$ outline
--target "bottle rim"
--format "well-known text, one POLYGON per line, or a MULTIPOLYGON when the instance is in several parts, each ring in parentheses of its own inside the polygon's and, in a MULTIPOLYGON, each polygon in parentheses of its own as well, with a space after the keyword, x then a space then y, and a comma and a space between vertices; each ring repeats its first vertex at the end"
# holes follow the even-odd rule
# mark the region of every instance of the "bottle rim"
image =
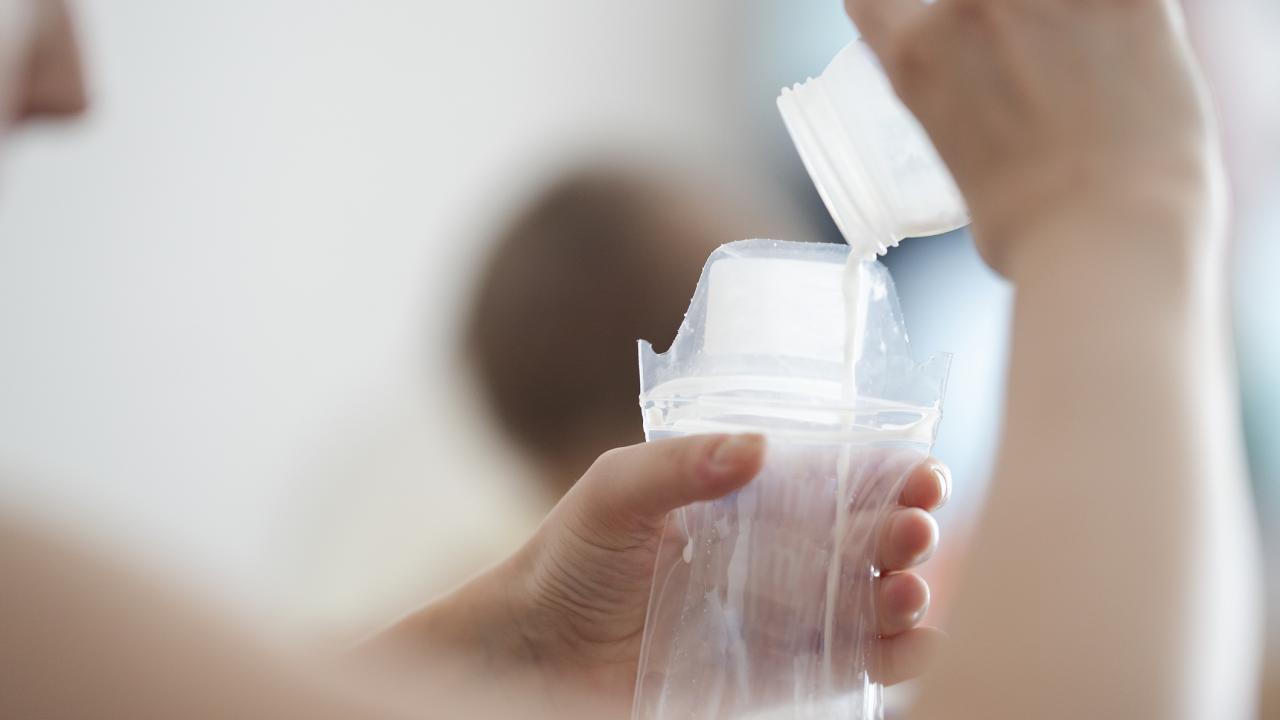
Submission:
POLYGON ((870 175, 870 163, 842 124, 830 95, 829 83, 819 76, 782 90, 777 102, 780 113, 802 161, 829 212, 846 241, 855 252, 867 257, 885 255, 890 247, 896 247, 903 238, 896 234, 889 205, 881 190, 881 183, 870 175))

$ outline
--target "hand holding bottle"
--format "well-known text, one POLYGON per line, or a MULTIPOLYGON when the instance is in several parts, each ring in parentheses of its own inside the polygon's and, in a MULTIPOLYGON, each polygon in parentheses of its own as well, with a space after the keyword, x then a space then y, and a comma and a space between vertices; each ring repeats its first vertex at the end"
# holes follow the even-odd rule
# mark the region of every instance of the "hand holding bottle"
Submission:
MULTIPOLYGON (((1038 231, 1048 224, 1126 226, 1131 223, 1221 224, 1222 188, 1219 151, 1208 101, 1186 40, 1179 5, 1171 0, 1073 2, 1068 0, 943 0, 927 5, 917 0, 846 0, 848 12, 880 58, 898 94, 924 126, 953 175, 972 213, 975 239, 986 261, 1007 275, 1024 248, 1065 241, 1094 251, 1106 232, 1066 238, 1069 233, 1038 231)), ((1180 233, 1151 233, 1148 250, 1195 250, 1178 245, 1180 233)))

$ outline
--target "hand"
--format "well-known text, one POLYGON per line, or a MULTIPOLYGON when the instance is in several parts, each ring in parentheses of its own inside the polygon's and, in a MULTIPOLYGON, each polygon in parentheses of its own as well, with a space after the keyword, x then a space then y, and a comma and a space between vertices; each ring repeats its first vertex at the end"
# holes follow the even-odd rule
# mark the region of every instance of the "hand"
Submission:
MULTIPOLYGON (((661 441, 612 451, 602 456, 550 514, 537 534, 517 555, 440 602, 426 608, 389 633, 398 645, 442 646, 475 658, 489 675, 515 671, 537 675, 536 685, 551 699, 585 695, 605 706, 604 712, 625 715, 632 699, 653 573, 664 523, 670 511, 696 502, 720 498, 746 485, 761 470, 765 440, 750 436, 701 436, 661 441)), ((947 469, 931 459, 910 469, 896 508, 878 529, 882 574, 877 587, 880 642, 879 680, 890 684, 919 675, 932 655, 940 633, 916 626, 928 608, 929 589, 921 578, 907 570, 928 558, 937 543, 937 527, 928 512, 944 503, 950 491, 947 469)))
MULTIPOLYGON (((919 0, 846 0, 847 11, 880 58, 899 95, 926 128, 970 206, 978 248, 993 267, 1007 274, 1011 254, 1022 245, 1047 242, 1045 233, 1029 232, 1030 226, 1081 214, 1109 223, 1120 217, 1150 224, 1153 210, 1220 224, 1222 205, 1222 171, 1208 102, 1186 41, 1178 3, 1169 0, 941 0, 928 6, 919 0)), ((1071 232, 1065 242, 1099 246, 1117 235, 1120 242, 1136 243, 1130 232, 1071 232)), ((1153 232, 1147 238, 1168 247, 1176 241, 1153 232)))

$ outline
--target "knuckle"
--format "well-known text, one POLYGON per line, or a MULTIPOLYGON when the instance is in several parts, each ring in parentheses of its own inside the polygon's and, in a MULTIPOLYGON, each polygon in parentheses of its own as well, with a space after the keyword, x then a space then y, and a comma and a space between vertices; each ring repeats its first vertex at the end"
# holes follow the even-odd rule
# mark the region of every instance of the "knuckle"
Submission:
POLYGON ((610 477, 616 477, 629 461, 627 457, 629 448, 614 448, 600 454, 583 475, 578 485, 582 487, 581 492, 589 493, 593 497, 598 494, 596 488, 602 486, 610 486, 610 477))
POLYGON ((995 18, 995 14, 1000 3, 989 0, 950 0, 948 6, 955 21, 977 28, 990 26, 995 18))
POLYGON ((641 444, 614 448, 607 450, 600 454, 587 471, 588 475, 616 476, 624 475, 629 469, 646 460, 646 455, 652 444, 643 443, 641 444))
POLYGON ((1110 0, 1105 4, 1116 14, 1135 22, 1148 23, 1149 28, 1152 19, 1158 17, 1167 18, 1170 11, 1169 0, 1110 0))
POLYGON ((594 524, 613 525, 632 506, 637 502, 635 483, 626 482, 623 477, 627 464, 634 461, 629 457, 628 448, 615 448, 602 453, 592 465, 574 489, 581 499, 579 510, 586 513, 580 520, 583 527, 594 524))
POLYGON ((600 454, 591 467, 590 472, 598 472, 607 471, 611 468, 617 467, 625 463, 628 448, 612 448, 600 454))
POLYGON ((907 96, 927 83, 928 79, 934 74, 928 42, 914 34, 902 34, 887 43, 882 51, 882 60, 899 92, 907 96))
POLYGON ((1107 0, 1106 5, 1119 8, 1144 9, 1163 9, 1168 0, 1107 0))

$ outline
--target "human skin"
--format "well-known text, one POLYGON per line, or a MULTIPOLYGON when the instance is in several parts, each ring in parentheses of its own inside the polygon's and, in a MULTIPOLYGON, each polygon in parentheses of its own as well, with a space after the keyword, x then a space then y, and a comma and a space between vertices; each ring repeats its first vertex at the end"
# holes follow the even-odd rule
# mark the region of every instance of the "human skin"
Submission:
POLYGON ((984 258, 1017 286, 1005 424, 996 472, 949 629, 953 637, 912 718, 1243 718, 1252 715, 1261 634, 1258 561, 1229 352, 1224 260, 1227 196, 1214 117, 1187 43, 1178 4, 1161 0, 943 0, 930 7, 906 0, 847 0, 847 8, 952 170, 972 212, 974 237, 984 258), (1029 523, 1030 509, 1050 510, 1029 523))
MULTIPOLYGON (((320 663, 313 654, 267 646, 164 582, 58 528, 0 515, 0 716, 55 718, 244 717, 374 718, 422 715, 496 717, 562 716, 566 708, 578 708, 589 718, 623 713, 629 703, 657 537, 667 512, 686 503, 719 497, 749 482, 762 462, 763 438, 707 436, 637 446, 607 453, 550 516, 524 549, 515 557, 411 617, 343 663, 320 663), (456 681, 481 672, 480 683, 456 681)), ((937 542, 937 528, 929 514, 950 492, 945 467, 930 459, 919 464, 908 479, 899 506, 883 526, 879 618, 886 649, 886 682, 918 674, 933 645, 934 632, 916 628, 928 605, 928 586, 906 569, 926 559, 937 542)), ((83 110, 86 94, 66 6, 54 0, 0 0, 0 129, 42 116, 72 116, 83 110)))
MULTIPOLYGON (((412 664, 415 655, 447 649, 456 661, 457 684, 479 681, 485 688, 506 677, 539 689, 529 700, 551 712, 569 702, 589 703, 595 717, 626 717, 631 705, 652 578, 665 520, 671 510, 695 502, 719 498, 747 484, 761 468, 766 445, 763 436, 709 436, 650 443, 612 451, 601 457, 552 512, 524 549, 451 595, 413 614, 372 642, 369 650, 398 656, 412 664)), ((934 460, 921 459, 907 466, 898 508, 890 512, 880 527, 878 565, 885 570, 876 588, 879 633, 877 679, 889 685, 919 675, 934 656, 941 633, 918 625, 928 605, 928 586, 908 570, 933 554, 937 530, 927 511, 943 505, 951 489, 948 471, 934 460)))
POLYGON ((85 109, 87 98, 76 40, 67 7, 61 0, 0 0, 0 108, 0 143, 9 128, 38 117, 73 117, 85 109))
MULTIPOLYGON (((931 133, 969 202, 982 255, 1019 286, 1006 429, 997 476, 955 619, 953 639, 916 712, 921 718, 1244 717, 1252 700, 1256 599, 1251 534, 1227 369, 1220 282, 1223 194, 1212 124, 1172 6, 1153 0, 944 0, 928 8, 902 0, 851 0, 850 9, 888 68, 900 92, 931 133)), ((754 475, 763 448, 757 438, 702 437, 610 452, 562 503, 524 551, 449 597, 416 614, 367 649, 403 659, 434 713, 453 717, 519 707, 529 717, 599 700, 610 713, 626 691, 634 639, 606 632, 636 625, 634 579, 657 519, 677 505, 730 492, 754 475), (478 668, 508 684, 463 682, 478 668), (587 584, 569 567, 601 571, 587 584)), ((276 659, 174 596, 105 559, 49 538, 45 530, 8 530, 0 557, 8 591, 1 597, 2 715, 55 717, 215 717, 230 706, 239 717, 391 717, 391 710, 345 696, 293 654, 276 659)), ((906 494, 888 533, 915 526, 899 549, 905 566, 927 553, 934 531, 922 511, 945 496, 943 478, 926 463, 920 490, 906 494)), ((904 669, 926 656, 937 635, 907 629, 895 637, 904 669)), ((14 118, 37 112, 33 79, 7 97, 14 118)), ((886 616, 892 630, 911 625, 886 616)))
MULTIPOLYGON (((7 581, 0 599, 0 716, 56 718, 244 717, 382 718, 471 715, 477 717, 611 717, 627 715, 657 538, 666 512, 677 506, 722 495, 748 483, 760 467, 764 445, 759 436, 706 436, 616 450, 603 457, 554 511, 521 552, 444 599, 431 604, 347 658, 270 646, 170 585, 64 533, 5 518, 0 524, 0 567, 7 581)), ((886 637, 882 679, 889 682, 918 674, 936 646, 936 633, 915 627, 927 603, 927 588, 914 574, 889 573, 881 586, 880 632, 886 637)), ((945 470, 932 461, 914 466, 901 494, 902 507, 884 527, 882 563, 889 570, 913 565, 928 556, 936 539, 932 522, 921 508, 938 506, 947 496, 945 470)))

